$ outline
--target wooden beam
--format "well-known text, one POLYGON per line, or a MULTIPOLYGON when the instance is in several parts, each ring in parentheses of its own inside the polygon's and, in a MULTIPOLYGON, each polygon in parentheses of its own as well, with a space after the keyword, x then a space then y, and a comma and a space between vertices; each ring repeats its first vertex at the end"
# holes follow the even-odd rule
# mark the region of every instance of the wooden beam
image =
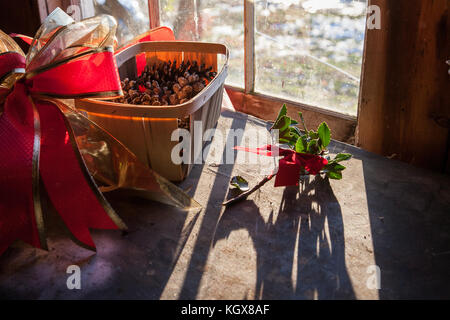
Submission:
MULTIPOLYGON (((40 25, 40 17, 41 3, 36 1, 20 0, 14 1, 0 1, 0 29, 7 34, 12 33, 17 33, 30 36, 34 36, 40 25)), ((27 52, 29 45, 22 41, 17 39, 17 42, 24 52, 27 52)))
POLYGON ((160 7, 159 0, 148 0, 149 15, 149 19, 150 29, 152 29, 160 26, 160 7))
POLYGON ((324 110, 309 106, 299 103, 257 93, 253 93, 249 94, 240 89, 229 86, 225 86, 226 90, 231 100, 236 111, 246 113, 268 121, 273 121, 277 116, 279 110, 284 103, 286 103, 289 115, 294 118, 299 119, 298 112, 302 112, 308 127, 317 128, 324 120, 328 124, 332 132, 332 138, 336 140, 348 143, 354 143, 354 134, 357 121, 356 118, 337 113, 332 111, 324 110))
POLYGON ((95 15, 95 12, 93 0, 38 0, 39 8, 39 12, 40 18, 42 23, 45 19, 52 11, 58 7, 68 14, 76 21, 77 21, 91 17, 95 15))
POLYGON ((244 41, 245 63, 245 92, 247 93, 254 92, 255 86, 255 11, 254 0, 244 0, 244 41))
POLYGON ((450 117, 449 75, 446 63, 450 49, 449 43, 450 34, 449 1, 398 0, 394 1, 380 0, 371 0, 370 5, 378 5, 381 9, 382 25, 380 30, 367 30, 362 76, 357 137, 357 144, 365 149, 382 155, 389 156, 419 166, 444 171, 448 150, 449 129, 441 124, 450 117))
POLYGON ((42 24, 43 22, 48 15, 47 5, 46 0, 38 0, 37 2, 39 13, 39 19, 42 24))

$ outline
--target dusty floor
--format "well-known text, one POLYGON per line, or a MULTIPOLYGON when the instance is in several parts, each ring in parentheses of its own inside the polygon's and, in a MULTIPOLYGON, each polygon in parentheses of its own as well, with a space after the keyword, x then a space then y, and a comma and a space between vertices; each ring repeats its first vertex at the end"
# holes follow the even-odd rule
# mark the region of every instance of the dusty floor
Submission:
MULTIPOLYGON (((225 165, 215 162, 195 166, 188 179, 179 185, 205 207, 201 212, 184 212, 168 206, 139 199, 131 199, 118 192, 107 195, 113 205, 132 231, 125 235, 115 231, 92 231, 98 250, 96 254, 76 246, 62 230, 60 221, 51 215, 49 253, 17 243, 0 258, 0 298, 65 299, 95 298, 180 299, 361 299, 450 298, 450 178, 418 169, 396 161, 392 161, 335 141, 330 148, 333 153, 344 150, 353 154, 354 158, 347 163, 343 181, 333 181, 317 178, 305 183, 301 188, 274 188, 270 182, 244 202, 225 210, 220 204, 228 197, 228 183, 231 176, 240 174, 253 184, 261 179, 259 166, 245 164, 225 165), (81 267, 81 290, 67 290, 67 266, 74 264, 81 267), (377 265, 380 271, 381 289, 377 290, 375 272, 377 265)), ((224 111, 219 122, 219 130, 227 128, 266 131, 267 124, 247 115, 224 111)), ((208 155, 221 157, 223 152, 215 150, 208 155)))

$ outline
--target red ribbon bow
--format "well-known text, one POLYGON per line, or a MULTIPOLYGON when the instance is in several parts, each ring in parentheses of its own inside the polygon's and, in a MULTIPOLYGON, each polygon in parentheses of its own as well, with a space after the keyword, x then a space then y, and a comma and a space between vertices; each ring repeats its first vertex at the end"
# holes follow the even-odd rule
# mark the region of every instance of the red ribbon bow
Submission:
MULTIPOLYGON (((95 245, 89 233, 89 228, 104 229, 126 229, 125 225, 115 213, 98 188, 77 146, 74 133, 66 114, 68 107, 53 98, 113 97, 122 94, 120 80, 112 47, 95 47, 95 38, 100 36, 98 43, 103 43, 115 28, 111 19, 104 16, 98 23, 100 32, 91 37, 85 37, 90 43, 84 47, 77 46, 64 48, 72 50, 78 48, 77 52, 55 62, 29 70, 21 50, 0 29, 0 41, 6 41, 11 52, 0 53, 0 256, 14 240, 20 239, 38 248, 46 248, 46 242, 39 189, 41 181, 53 205, 79 244, 95 250, 95 245), (108 24, 110 33, 104 33, 108 24)), ((136 188, 140 191, 156 192, 160 201, 182 207, 196 205, 195 201, 175 190, 176 186, 168 186, 169 182, 147 168, 119 143, 112 139, 115 144, 114 158, 127 162, 125 177, 119 172, 124 187, 136 188), (139 179, 135 180, 134 174, 139 174, 139 179)), ((173 31, 165 26, 151 30, 133 39, 127 46, 143 41, 174 40, 173 31)), ((65 33, 54 29, 50 31, 53 37, 36 38, 42 51, 56 36, 65 33)), ((145 53, 135 57, 139 69, 144 69, 146 62, 145 53)), ((33 39, 23 35, 11 34, 33 46, 33 39)), ((49 16, 66 14, 57 9, 49 16)), ((42 52, 38 50, 31 62, 42 52)), ((64 45, 64 40, 59 47, 64 45)))
POLYGON ((303 169, 307 170, 309 174, 315 175, 320 173, 324 166, 328 164, 328 161, 323 157, 316 155, 302 153, 298 153, 293 150, 280 148, 272 145, 268 145, 255 149, 236 146, 235 149, 267 156, 283 156, 283 158, 279 160, 279 166, 275 180, 275 187, 284 186, 297 186, 299 183, 299 179, 302 168, 303 169))
MULTIPOLYGON (((85 50, 76 57, 62 63, 56 63, 49 67, 43 67, 26 74, 16 83, 4 102, 4 111, 0 118, 0 255, 15 239, 20 239, 36 247, 45 248, 46 242, 43 235, 42 212, 40 206, 39 183, 41 179, 52 203, 76 239, 91 248, 96 248, 89 233, 89 228, 113 229, 124 226, 120 219, 113 212, 102 206, 103 194, 91 188, 70 141, 70 132, 66 125, 64 116, 58 107, 50 101, 47 97, 76 97, 108 95, 113 96, 121 94, 120 81, 112 50, 108 48, 85 50)), ((25 67, 25 58, 17 53, 9 52, 0 56, 0 76, 8 75, 16 69, 25 67)))

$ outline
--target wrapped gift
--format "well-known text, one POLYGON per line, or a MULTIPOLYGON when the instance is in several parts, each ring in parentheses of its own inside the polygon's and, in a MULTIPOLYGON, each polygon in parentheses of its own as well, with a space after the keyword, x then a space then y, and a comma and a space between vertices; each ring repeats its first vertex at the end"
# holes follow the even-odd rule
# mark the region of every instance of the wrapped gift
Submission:
POLYGON ((76 22, 58 8, 49 15, 32 40, 26 56, 12 38, 0 31, 0 238, 0 255, 13 241, 20 239, 38 248, 47 248, 41 201, 42 186, 60 216, 77 241, 89 248, 95 249, 95 245, 89 233, 89 228, 110 229, 126 229, 125 225, 104 197, 103 193, 120 188, 134 191, 145 197, 183 208, 199 207, 198 203, 178 188, 140 162, 133 153, 107 132, 61 99, 96 98, 114 98, 122 95, 119 77, 113 51, 116 22, 112 16, 102 15, 76 22))

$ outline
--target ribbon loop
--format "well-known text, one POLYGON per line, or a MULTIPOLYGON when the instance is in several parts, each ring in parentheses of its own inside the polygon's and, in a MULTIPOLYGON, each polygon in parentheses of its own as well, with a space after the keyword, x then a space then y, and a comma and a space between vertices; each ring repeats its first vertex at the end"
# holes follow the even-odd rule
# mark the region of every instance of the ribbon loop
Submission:
POLYGON ((34 170, 33 165, 34 147, 35 135, 33 107, 26 94, 26 87, 19 82, 13 91, 7 98, 4 112, 0 118, 0 243, 0 255, 15 239, 20 239, 36 247, 42 247, 38 230, 34 200, 37 195, 33 194, 36 177, 39 173, 34 170), (21 106, 19 109, 14 106, 21 106))
POLYGON ((38 70, 27 75, 26 83, 29 88, 30 93, 62 98, 72 98, 95 97, 101 98, 122 95, 121 87, 116 64, 113 53, 108 48, 102 51, 94 50, 87 51, 77 58, 68 61, 43 70, 38 70))
POLYGON ((304 169, 310 174, 315 175, 319 174, 323 167, 328 164, 328 161, 324 158, 320 156, 311 154, 298 153, 290 149, 279 148, 278 146, 270 145, 266 145, 256 149, 237 146, 233 149, 254 153, 261 155, 277 157, 278 156, 283 156, 283 158, 279 160, 279 166, 278 171, 276 174, 275 183, 275 187, 284 186, 298 186, 301 170, 304 169))

